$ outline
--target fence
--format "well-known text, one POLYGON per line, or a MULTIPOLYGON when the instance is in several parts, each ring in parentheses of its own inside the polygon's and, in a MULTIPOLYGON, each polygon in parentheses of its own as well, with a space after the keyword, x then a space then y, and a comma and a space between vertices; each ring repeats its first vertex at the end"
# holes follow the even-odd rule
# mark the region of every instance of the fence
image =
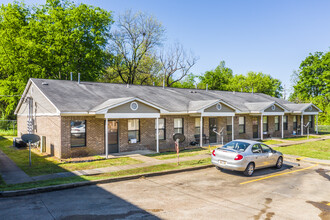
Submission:
POLYGON ((15 120, 0 120, 0 135, 16 136, 17 134, 17 121, 15 120))

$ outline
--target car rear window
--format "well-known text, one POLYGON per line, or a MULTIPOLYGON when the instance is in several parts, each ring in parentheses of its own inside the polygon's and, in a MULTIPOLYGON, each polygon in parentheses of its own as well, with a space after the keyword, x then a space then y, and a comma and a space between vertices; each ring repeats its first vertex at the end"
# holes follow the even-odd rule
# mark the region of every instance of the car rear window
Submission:
POLYGON ((241 152, 244 152, 246 149, 250 144, 245 142, 237 141, 232 141, 230 142, 220 148, 222 149, 233 150, 241 152))

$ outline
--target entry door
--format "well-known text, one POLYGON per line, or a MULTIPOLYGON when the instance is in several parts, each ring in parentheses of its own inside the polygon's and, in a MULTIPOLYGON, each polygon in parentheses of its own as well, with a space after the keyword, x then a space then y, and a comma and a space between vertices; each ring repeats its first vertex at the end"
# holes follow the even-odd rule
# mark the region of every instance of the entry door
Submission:
POLYGON ((212 130, 217 129, 217 122, 216 118, 209 118, 209 143, 216 143, 217 141, 217 134, 212 130))
POLYGON ((253 117, 253 124, 252 122, 253 126, 253 138, 258 138, 259 135, 257 134, 259 134, 258 129, 258 118, 257 117, 253 117))
POLYGON ((118 143, 118 121, 114 120, 109 120, 108 123, 108 152, 111 153, 117 153, 119 152, 118 143))

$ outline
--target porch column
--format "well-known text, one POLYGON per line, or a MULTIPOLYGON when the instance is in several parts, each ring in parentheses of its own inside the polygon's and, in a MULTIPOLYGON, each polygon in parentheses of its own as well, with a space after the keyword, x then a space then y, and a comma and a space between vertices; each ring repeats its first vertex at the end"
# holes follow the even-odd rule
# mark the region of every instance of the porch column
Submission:
POLYGON ((260 137, 262 141, 263 139, 263 115, 261 115, 261 119, 260 132, 260 137))
POLYGON ((282 124, 281 122, 282 126, 281 124, 281 134, 283 140, 284 137, 284 122, 283 118, 284 120, 284 115, 282 115, 281 120, 282 124))
POLYGON ((234 140, 234 116, 232 116, 232 140, 234 140))
POLYGON ((108 159, 108 118, 106 118, 105 125, 105 145, 106 159, 108 159))
POLYGON ((303 115, 302 113, 301 116, 301 136, 304 135, 303 128, 304 128, 303 115))
POLYGON ((203 143, 203 118, 201 114, 200 123, 200 147, 202 147, 203 143))
POLYGON ((316 123, 316 134, 318 134, 318 116, 317 114, 315 119, 316 123))
POLYGON ((157 153, 159 153, 159 119, 157 116, 156 121, 156 145, 157 153))

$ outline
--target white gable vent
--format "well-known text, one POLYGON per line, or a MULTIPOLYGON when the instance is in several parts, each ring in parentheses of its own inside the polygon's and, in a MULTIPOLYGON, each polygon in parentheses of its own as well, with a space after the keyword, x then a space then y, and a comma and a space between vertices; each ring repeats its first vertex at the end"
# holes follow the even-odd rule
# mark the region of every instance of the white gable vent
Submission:
POLYGON ((275 109, 275 105, 272 105, 271 109, 274 111, 275 109))
POLYGON ((131 110, 136 111, 138 108, 138 103, 136 102, 132 102, 130 105, 131 110))
POLYGON ((221 103, 217 103, 216 108, 216 109, 220 111, 222 108, 222 107, 221 103))

